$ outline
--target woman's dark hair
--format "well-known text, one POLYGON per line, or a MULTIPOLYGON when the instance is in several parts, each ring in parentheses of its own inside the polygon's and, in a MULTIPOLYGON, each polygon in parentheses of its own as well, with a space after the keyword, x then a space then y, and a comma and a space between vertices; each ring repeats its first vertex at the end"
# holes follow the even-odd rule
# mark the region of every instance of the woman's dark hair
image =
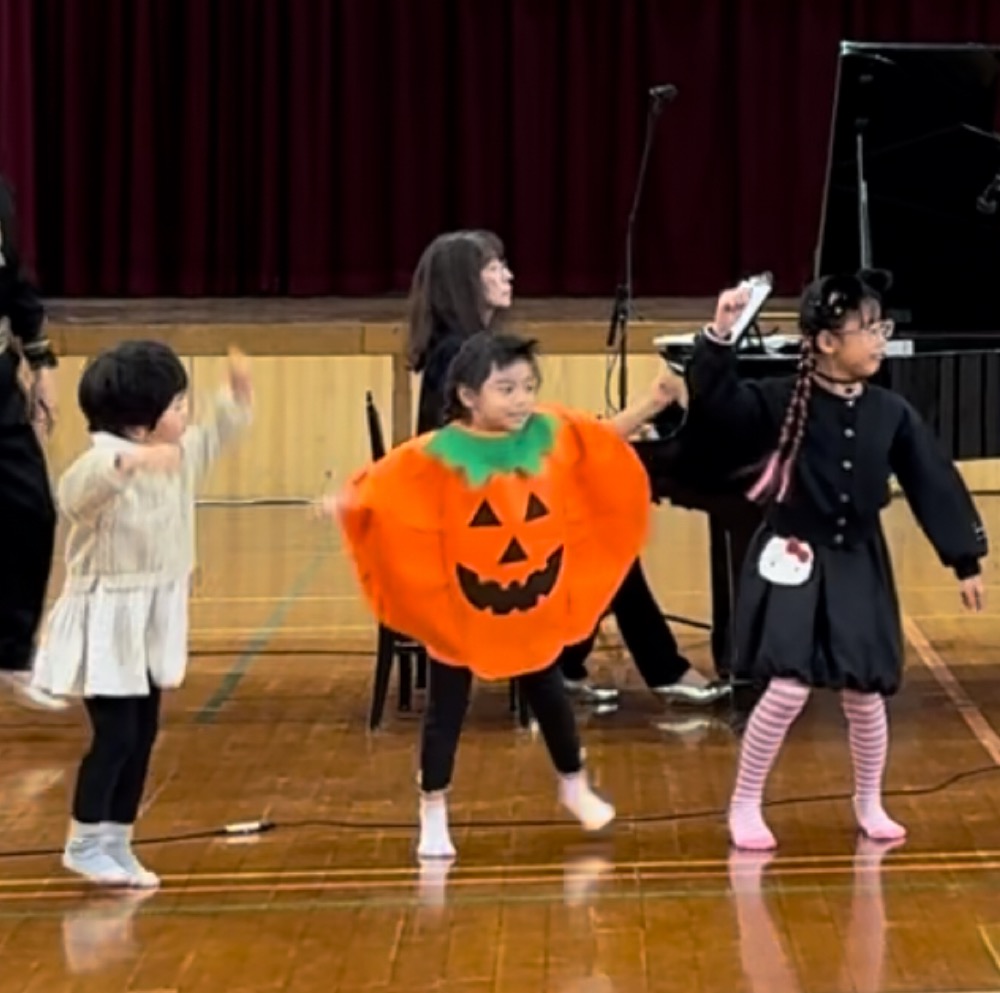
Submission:
POLYGON ((796 379, 781 428, 777 447, 768 457, 761 473, 747 494, 750 499, 760 502, 783 502, 789 490, 793 468, 801 446, 807 422, 816 360, 816 338, 824 331, 838 333, 853 314, 859 313, 866 302, 881 302, 882 294, 892 282, 888 273, 872 270, 855 275, 845 274, 822 277, 807 286, 801 298, 799 314, 799 326, 802 333, 802 348, 796 379))
POLYGON ((445 329, 462 335, 473 334, 483 329, 483 311, 485 307, 481 275, 482 269, 495 259, 504 259, 504 245, 496 234, 484 230, 461 230, 440 235, 431 242, 423 252, 413 275, 408 308, 407 331, 407 353, 410 366, 414 371, 421 372, 436 329, 445 329))
POLYGON ((102 352, 86 366, 78 386, 78 402, 87 422, 89 432, 106 432, 124 437, 132 430, 143 428, 152 430, 175 398, 189 388, 187 372, 177 355, 166 345, 153 341, 126 341, 102 352))
POLYGON ((465 341, 449 367, 445 389, 445 418, 447 422, 467 420, 468 412, 459 395, 459 389, 463 387, 478 392, 494 371, 505 369, 518 362, 527 362, 532 366, 536 379, 540 382, 541 377, 538 361, 538 341, 511 333, 480 331, 465 341))

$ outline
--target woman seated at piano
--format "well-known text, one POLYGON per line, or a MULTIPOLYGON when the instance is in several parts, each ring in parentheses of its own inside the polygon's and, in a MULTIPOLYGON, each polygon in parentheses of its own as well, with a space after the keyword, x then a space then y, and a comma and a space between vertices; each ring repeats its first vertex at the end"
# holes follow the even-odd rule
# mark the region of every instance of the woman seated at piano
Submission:
MULTIPOLYGON (((498 329, 511 305, 513 276, 505 261, 503 244, 496 234, 481 230, 460 230, 439 235, 424 250, 413 276, 408 315, 408 356, 412 370, 423 374, 418 401, 417 432, 422 433, 440 427, 444 419, 444 386, 448 367, 464 341, 477 331, 498 329)), ((636 560, 610 606, 622 637, 646 685, 663 701, 705 706, 728 695, 729 685, 711 682, 684 658, 646 579, 640 560, 636 560)), ((588 677, 586 662, 597 637, 597 631, 584 642, 566 647, 558 660, 567 689, 590 703, 614 703, 620 695, 616 687, 595 685, 588 677)))

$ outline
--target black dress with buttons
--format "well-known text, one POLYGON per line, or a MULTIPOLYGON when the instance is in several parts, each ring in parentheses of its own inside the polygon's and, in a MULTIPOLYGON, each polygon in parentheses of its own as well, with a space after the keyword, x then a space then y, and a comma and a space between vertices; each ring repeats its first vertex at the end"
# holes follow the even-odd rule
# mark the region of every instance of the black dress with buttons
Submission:
MULTIPOLYGON (((889 555, 879 515, 890 499, 890 477, 895 475, 917 520, 944 564, 961 579, 977 574, 987 548, 984 528, 964 482, 911 405, 902 396, 877 386, 865 386, 851 399, 837 395, 814 383, 804 435, 786 501, 770 506, 743 562, 734 621, 734 668, 760 683, 775 677, 794 678, 812 687, 892 694, 900 687, 903 653, 899 607, 889 555), (768 540, 775 535, 807 541, 814 551, 813 571, 801 586, 776 585, 759 575, 759 559, 768 540)), ((759 466, 775 447, 796 378, 741 381, 732 349, 701 335, 687 370, 691 408, 719 441, 709 456, 733 467, 759 466)))

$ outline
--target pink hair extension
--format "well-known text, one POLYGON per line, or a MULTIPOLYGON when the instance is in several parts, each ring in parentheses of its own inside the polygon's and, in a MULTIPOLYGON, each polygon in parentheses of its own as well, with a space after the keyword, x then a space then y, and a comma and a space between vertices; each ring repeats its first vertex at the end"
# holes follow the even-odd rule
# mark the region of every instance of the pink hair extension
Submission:
POLYGON ((747 493, 748 499, 757 502, 765 502, 773 495, 774 502, 780 503, 784 501, 790 489, 793 469, 803 440, 808 416, 808 409, 812 388, 812 374, 815 364, 811 338, 804 336, 797 378, 783 421, 777 447, 766 460, 763 470, 757 480, 747 493))
POLYGON ((765 495, 773 487, 774 481, 778 474, 781 464, 777 449, 768 458, 764 468, 757 480, 747 493, 747 497, 752 501, 756 501, 765 495))

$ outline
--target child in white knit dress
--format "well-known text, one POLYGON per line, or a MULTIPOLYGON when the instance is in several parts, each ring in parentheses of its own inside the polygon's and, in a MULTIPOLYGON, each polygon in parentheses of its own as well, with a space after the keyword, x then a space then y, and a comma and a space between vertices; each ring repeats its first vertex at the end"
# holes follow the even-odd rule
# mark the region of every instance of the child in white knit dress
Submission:
POLYGON ((100 884, 154 888, 160 881, 134 857, 131 839, 158 730, 161 690, 180 686, 186 672, 189 584, 194 565, 195 487, 222 450, 250 421, 253 389, 245 360, 234 353, 230 358, 229 389, 219 392, 213 417, 204 425, 188 426, 187 372, 174 352, 157 341, 124 342, 99 355, 83 372, 78 398, 92 436, 92 447, 76 460, 60 479, 57 503, 70 524, 65 551, 67 570, 64 588, 49 617, 35 665, 34 686, 54 695, 82 697, 93 729, 93 741, 80 766, 73 803, 72 820, 62 862, 66 868, 100 884))

